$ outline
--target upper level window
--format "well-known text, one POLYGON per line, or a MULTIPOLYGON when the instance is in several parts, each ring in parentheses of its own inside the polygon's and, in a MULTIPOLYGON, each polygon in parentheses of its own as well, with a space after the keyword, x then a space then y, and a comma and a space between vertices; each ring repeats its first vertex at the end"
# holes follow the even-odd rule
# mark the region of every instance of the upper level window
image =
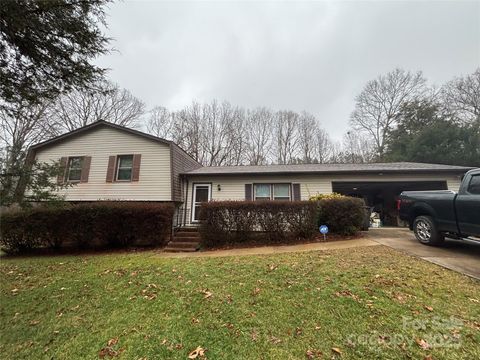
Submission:
POLYGON ((290 184, 255 184, 255 195, 254 200, 290 200, 291 198, 290 188, 290 184))
POLYGON ((290 184, 273 184, 273 200, 290 200, 290 184))
POLYGON ((83 157, 69 157, 68 160, 67 175, 66 177, 68 182, 77 182, 81 180, 82 167, 83 161, 83 157))
POLYGON ((255 200, 270 200, 271 198, 271 191, 270 184, 255 184, 255 200))
POLYGON ((131 181, 132 179, 133 159, 133 155, 121 155, 117 157, 117 159, 116 180, 119 181, 131 181))
POLYGON ((473 175, 469 183, 467 191, 472 194, 480 194, 480 175, 473 175))

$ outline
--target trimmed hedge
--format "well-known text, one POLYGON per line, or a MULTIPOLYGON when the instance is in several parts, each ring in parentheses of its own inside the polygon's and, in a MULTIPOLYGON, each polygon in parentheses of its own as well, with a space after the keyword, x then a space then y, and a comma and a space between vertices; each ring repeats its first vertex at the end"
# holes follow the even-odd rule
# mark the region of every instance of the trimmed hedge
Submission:
POLYGON ((202 243, 205 247, 222 246, 222 245, 260 239, 262 243, 275 243, 297 238, 309 238, 315 235, 317 206, 314 202, 304 201, 213 201, 202 204, 200 214, 201 221, 200 232, 202 243))
POLYGON ((0 227, 1 231, 0 244, 3 250, 9 253, 21 253, 37 248, 59 248, 63 246, 82 248, 107 248, 133 246, 158 246, 166 244, 170 237, 174 208, 172 204, 134 203, 96 203, 57 208, 39 207, 28 210, 5 212, 0 218, 0 227))
POLYGON ((311 199, 318 205, 318 212, 317 225, 327 225, 330 232, 342 235, 353 235, 361 230, 366 214, 364 207, 365 203, 362 199, 340 195, 336 195, 311 199))

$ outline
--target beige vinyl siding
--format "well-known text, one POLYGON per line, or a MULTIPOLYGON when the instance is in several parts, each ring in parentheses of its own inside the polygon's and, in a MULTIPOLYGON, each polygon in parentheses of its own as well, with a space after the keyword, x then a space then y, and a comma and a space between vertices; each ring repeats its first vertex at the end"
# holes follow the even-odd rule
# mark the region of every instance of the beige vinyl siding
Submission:
POLYGON ((66 200, 73 201, 118 200, 145 201, 171 201, 170 145, 143 138, 117 129, 100 127, 38 150, 36 154, 37 161, 46 162, 69 156, 91 156, 91 162, 89 178, 87 183, 81 183, 59 192, 66 195, 66 200), (120 182, 106 183, 106 175, 109 155, 142 154, 139 182, 120 182))
POLYGON ((457 175, 428 174, 422 175, 418 174, 392 175, 366 175, 362 174, 356 175, 287 175, 267 176, 263 175, 227 176, 189 176, 187 208, 189 213, 191 211, 193 183, 212 183, 212 200, 245 200, 245 184, 250 183, 300 183, 301 193, 302 200, 308 200, 310 196, 320 193, 327 194, 332 192, 332 182, 339 181, 376 181, 380 182, 391 181, 447 181, 448 188, 457 192, 460 183, 460 179, 457 175), (218 185, 220 185, 221 191, 218 190, 218 185))
POLYGON ((180 174, 201 167, 201 165, 176 145, 172 144, 171 149, 171 153, 172 165, 171 170, 173 175, 172 180, 172 200, 180 203, 183 199, 184 195, 182 192, 182 182, 180 174))

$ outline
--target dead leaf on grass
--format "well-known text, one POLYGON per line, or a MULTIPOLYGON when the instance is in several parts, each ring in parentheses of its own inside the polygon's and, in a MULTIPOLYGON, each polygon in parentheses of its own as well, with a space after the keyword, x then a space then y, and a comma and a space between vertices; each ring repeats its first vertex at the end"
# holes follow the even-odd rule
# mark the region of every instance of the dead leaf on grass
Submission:
POLYGON ((39 320, 33 320, 28 323, 32 326, 38 325, 40 322, 39 320))
POLYGON ((419 338, 415 339, 416 343, 423 349, 426 350, 430 348, 430 344, 426 341, 424 339, 420 339, 419 338))
POLYGON ((201 347, 199 345, 195 350, 191 351, 188 356, 188 359, 194 359, 201 358, 205 356, 205 351, 207 350, 201 347))
POLYGON ((258 295, 260 293, 261 289, 257 287, 254 289, 253 288, 252 295, 254 296, 258 295))
POLYGON ((117 338, 119 337, 114 337, 116 338, 113 338, 109 340, 108 339, 107 346, 109 346, 110 347, 115 345, 117 344, 119 339, 117 338))
POLYGON ((433 311, 433 307, 425 305, 424 308, 429 311, 432 312, 433 311))
POLYGON ((282 340, 274 336, 270 336, 269 339, 269 341, 273 343, 274 344, 278 344, 282 342, 282 340))
POLYGON ((273 270, 277 269, 278 265, 272 264, 271 264, 268 266, 269 270, 269 271, 273 271, 273 270))
POLYGON ((338 348, 336 347, 332 347, 332 349, 331 349, 333 353, 338 355, 342 355, 342 351, 338 348))
POLYGON ((321 358, 323 354, 320 350, 307 350, 306 352, 306 356, 308 359, 321 358))
POLYGON ((204 299, 206 299, 210 298, 213 294, 209 291, 207 290, 209 289, 205 289, 200 291, 204 296, 204 299))

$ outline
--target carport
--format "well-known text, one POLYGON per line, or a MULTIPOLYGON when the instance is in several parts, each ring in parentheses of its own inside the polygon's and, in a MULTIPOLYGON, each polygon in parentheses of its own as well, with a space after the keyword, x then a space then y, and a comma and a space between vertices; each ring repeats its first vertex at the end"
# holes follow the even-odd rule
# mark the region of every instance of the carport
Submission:
POLYGON ((402 226, 398 218, 396 207, 396 201, 399 194, 403 191, 445 190, 448 189, 446 181, 377 181, 336 181, 331 183, 333 192, 364 199, 367 205, 373 208, 373 211, 378 212, 383 225, 390 226, 402 226))

